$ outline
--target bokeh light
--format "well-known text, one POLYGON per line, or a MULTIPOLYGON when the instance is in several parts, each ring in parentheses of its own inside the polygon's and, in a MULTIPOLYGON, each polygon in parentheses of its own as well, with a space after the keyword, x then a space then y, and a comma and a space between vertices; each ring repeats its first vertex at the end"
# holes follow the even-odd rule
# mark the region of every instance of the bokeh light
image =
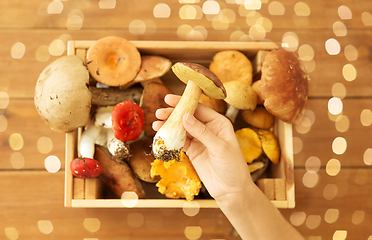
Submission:
POLYGON ((372 164, 372 148, 369 148, 364 152, 363 156, 363 160, 365 164, 371 166, 372 164))
POLYGON ((319 226, 321 222, 321 218, 322 220, 321 216, 317 215, 309 215, 306 220, 306 226, 310 229, 317 229, 315 228, 319 227, 319 226))
POLYGON ((137 194, 135 192, 129 191, 125 191, 121 196, 121 202, 123 205, 124 206, 130 208, 135 207, 137 204, 139 199, 137 194))
POLYGON ((18 133, 14 133, 9 136, 9 140, 8 140, 10 148, 13 150, 17 151, 22 149, 24 145, 24 141, 22 135, 18 133))
POLYGON ((296 211, 294 212, 290 215, 290 216, 289 220, 292 225, 297 227, 302 225, 305 222, 306 218, 306 213, 301 211, 296 211))
POLYGON ((12 240, 17 240, 19 238, 19 234, 17 229, 14 227, 6 227, 4 230, 5 235, 7 239, 12 240))
POLYGON ((277 1, 273 1, 269 3, 268 10, 270 14, 275 16, 276 15, 284 15, 285 13, 285 8, 283 4, 281 2, 277 1))
POLYGON ((329 55, 336 55, 340 53, 341 49, 340 43, 335 39, 333 38, 331 38, 326 41, 325 46, 326 50, 329 55))
POLYGON ((332 95, 337 98, 342 99, 346 97, 347 90, 344 84, 340 83, 335 83, 332 87, 332 95))
POLYGON ((309 172, 316 173, 320 170, 321 166, 321 161, 318 157, 312 156, 308 158, 305 163, 305 169, 309 172))
POLYGON ((45 154, 46 154, 52 151, 53 147, 53 143, 51 139, 47 137, 40 137, 37 141, 37 148, 40 153, 45 154))
POLYGON ((35 53, 35 57, 37 61, 42 62, 46 62, 50 59, 51 55, 49 51, 49 46, 45 45, 42 45, 38 47, 35 53))
POLYGON ((289 51, 293 52, 297 50, 299 45, 299 39, 297 35, 293 32, 287 32, 283 35, 282 40, 283 48, 288 51, 289 51))
POLYGON ((203 13, 207 15, 211 15, 218 14, 220 11, 220 6, 218 2, 214 0, 208 0, 204 2, 202 7, 203 13))
POLYGON ((260 0, 245 0, 244 3, 244 7, 249 10, 260 10, 261 8, 261 6, 262 4, 260 0))
POLYGON ((332 240, 345 240, 347 236, 347 231, 345 230, 336 230, 333 235, 333 236, 332 240))
POLYGON ((299 16, 309 16, 311 14, 311 10, 309 6, 305 3, 303 2, 299 2, 295 4, 294 9, 296 15, 299 16))
POLYGON ((328 209, 325 214, 324 217, 324 219, 327 223, 331 224, 337 221, 339 217, 339 210, 337 209, 328 209))
POLYGON ((346 151, 347 147, 347 143, 345 139, 346 138, 340 137, 336 137, 333 141, 332 145, 332 149, 334 153, 340 155, 344 153, 346 151))
POLYGON ((185 215, 186 215, 190 217, 194 216, 198 214, 200 210, 200 206, 198 202, 194 201, 190 201, 192 202, 186 202, 184 203, 182 208, 185 215))
POLYGON ((116 0, 99 0, 98 2, 100 10, 101 9, 114 9, 116 6, 116 0))
POLYGON ((37 223, 38 228, 40 232, 47 235, 51 233, 53 230, 53 225, 51 221, 47 220, 39 220, 37 223))
POLYGON ((344 65, 344 66, 342 70, 342 74, 346 81, 354 81, 356 79, 357 75, 357 71, 355 67, 353 67, 355 66, 351 64, 348 64, 344 65))
POLYGON ((187 239, 191 240, 195 240, 199 239, 202 235, 202 228, 199 226, 187 226, 184 231, 184 233, 187 239))
POLYGON ((348 7, 344 5, 343 5, 338 8, 338 14, 341 19, 345 20, 352 19, 352 13, 349 7, 348 7))
POLYGON ((315 172, 306 172, 303 177, 302 179, 303 185, 309 188, 313 188, 316 187, 319 181, 319 175, 315 172))
POLYGON ((361 16, 362 21, 365 26, 372 26, 372 14, 368 12, 363 12, 361 16))
POLYGON ((358 225, 362 223, 364 221, 365 217, 365 211, 358 210, 354 212, 352 216, 352 222, 354 225, 358 225))
POLYGON ((24 56, 26 49, 25 45, 21 42, 16 42, 16 44, 15 42, 11 48, 11 54, 12 58, 16 59, 20 59, 24 56))
POLYGON ((346 25, 342 22, 340 21, 338 21, 333 24, 333 31, 335 35, 339 37, 346 36, 347 34, 347 29, 346 25))
POLYGON ((101 226, 100 220, 96 218, 85 218, 83 222, 83 225, 85 229, 89 232, 93 233, 98 231, 100 228, 100 224, 101 226))
POLYGON ((340 114, 343 110, 343 104, 340 98, 336 97, 332 97, 328 102, 328 110, 332 115, 336 115, 340 114))
POLYGON ((356 61, 358 58, 358 51, 356 47, 352 45, 347 45, 346 47, 345 45, 344 52, 345 56, 348 61, 356 61))
POLYGON ((50 14, 59 14, 63 11, 63 7, 64 7, 62 2, 59 0, 52 0, 52 2, 51 0, 47 6, 47 13, 50 14))
POLYGON ((128 225, 132 227, 133 228, 138 228, 142 226, 144 224, 145 220, 144 215, 141 213, 129 213, 127 216, 127 221, 128 225))
POLYGON ((179 17, 182 19, 186 19, 184 20, 191 19, 200 19, 203 17, 203 13, 201 7, 197 5, 184 5, 180 8, 179 13, 179 17))
POLYGON ((23 168, 25 164, 25 160, 23 155, 19 152, 15 152, 11 154, 10 158, 10 162, 11 166, 15 169, 19 169, 23 168))
POLYGON ((346 132, 348 131, 350 126, 350 122, 348 117, 344 115, 339 115, 335 120, 335 126, 337 131, 340 132, 346 132))
POLYGON ((146 25, 144 21, 139 19, 135 19, 129 23, 129 32, 133 35, 143 35, 146 31, 146 25))
POLYGON ((55 173, 59 171, 61 167, 61 163, 58 157, 53 155, 49 156, 44 160, 44 166, 47 171, 51 173, 55 173))
POLYGON ((9 96, 7 92, 0 92, 0 109, 6 109, 8 107, 9 103, 9 96))
POLYGON ((327 184, 323 190, 323 197, 328 200, 332 200, 337 197, 338 191, 338 186, 335 184, 327 184))
POLYGON ((365 126, 371 126, 372 124, 372 111, 369 109, 366 109, 362 110, 362 111, 360 115, 360 120, 362 125, 365 126))
POLYGON ((4 115, 0 115, 0 132, 2 132, 6 131, 7 127, 8 127, 8 123, 7 119, 4 115))
POLYGON ((84 19, 84 13, 79 9, 72 9, 68 14, 66 22, 66 28, 69 30, 79 30, 82 28, 84 19))
POLYGON ((298 54, 301 60, 304 61, 309 61, 313 59, 315 54, 314 51, 314 49, 308 44, 302 44, 298 49, 298 54))

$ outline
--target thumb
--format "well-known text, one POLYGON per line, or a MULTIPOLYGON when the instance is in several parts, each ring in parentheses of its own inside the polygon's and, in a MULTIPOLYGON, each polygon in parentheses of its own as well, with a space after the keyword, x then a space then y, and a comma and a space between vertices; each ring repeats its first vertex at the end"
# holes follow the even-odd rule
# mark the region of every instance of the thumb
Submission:
POLYGON ((219 141, 220 139, 208 129, 205 125, 195 118, 192 114, 188 113, 186 113, 183 117, 183 123, 184 127, 188 133, 199 141, 207 148, 211 151, 216 145, 217 147, 216 141, 219 141))

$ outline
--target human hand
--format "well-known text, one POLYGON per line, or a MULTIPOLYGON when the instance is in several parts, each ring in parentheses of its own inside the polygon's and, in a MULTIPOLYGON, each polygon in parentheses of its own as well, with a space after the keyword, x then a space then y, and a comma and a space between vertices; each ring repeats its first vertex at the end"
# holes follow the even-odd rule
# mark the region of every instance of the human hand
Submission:
MULTIPOLYGON (((245 191, 245 186, 252 182, 250 176, 249 170, 241 151, 239 144, 236 138, 232 124, 226 117, 203 105, 199 104, 194 114, 186 113, 183 117, 183 124, 188 134, 186 142, 183 149, 189 157, 201 180, 207 189, 211 196, 217 200, 221 197, 227 195, 245 191)), ((165 101, 171 108, 158 109, 155 116, 162 121, 154 121, 153 126, 155 131, 159 130, 163 123, 163 121, 167 119, 178 102, 181 97, 174 95, 166 95, 165 101)))

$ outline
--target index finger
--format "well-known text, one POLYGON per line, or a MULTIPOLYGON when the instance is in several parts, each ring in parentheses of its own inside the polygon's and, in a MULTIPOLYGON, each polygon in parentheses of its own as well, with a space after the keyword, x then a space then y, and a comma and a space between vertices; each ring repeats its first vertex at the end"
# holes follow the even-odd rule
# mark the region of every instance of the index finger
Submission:
MULTIPOLYGON (((207 123, 205 122, 210 122, 221 116, 223 116, 214 110, 200 103, 199 103, 195 111, 194 116, 201 121, 207 123)), ((181 97, 182 96, 171 94, 167 94, 164 99, 166 103, 172 107, 175 107, 181 97)))

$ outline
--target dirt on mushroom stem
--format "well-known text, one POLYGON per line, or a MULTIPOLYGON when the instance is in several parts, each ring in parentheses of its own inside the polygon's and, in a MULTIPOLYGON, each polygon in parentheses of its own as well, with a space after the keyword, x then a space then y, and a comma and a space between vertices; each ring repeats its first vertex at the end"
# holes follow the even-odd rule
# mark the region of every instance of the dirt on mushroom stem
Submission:
POLYGON ((164 142, 164 140, 160 137, 154 140, 154 145, 158 146, 158 150, 157 153, 154 151, 152 151, 155 158, 160 160, 166 162, 173 160, 180 162, 180 158, 181 150, 183 149, 167 150, 164 142))

